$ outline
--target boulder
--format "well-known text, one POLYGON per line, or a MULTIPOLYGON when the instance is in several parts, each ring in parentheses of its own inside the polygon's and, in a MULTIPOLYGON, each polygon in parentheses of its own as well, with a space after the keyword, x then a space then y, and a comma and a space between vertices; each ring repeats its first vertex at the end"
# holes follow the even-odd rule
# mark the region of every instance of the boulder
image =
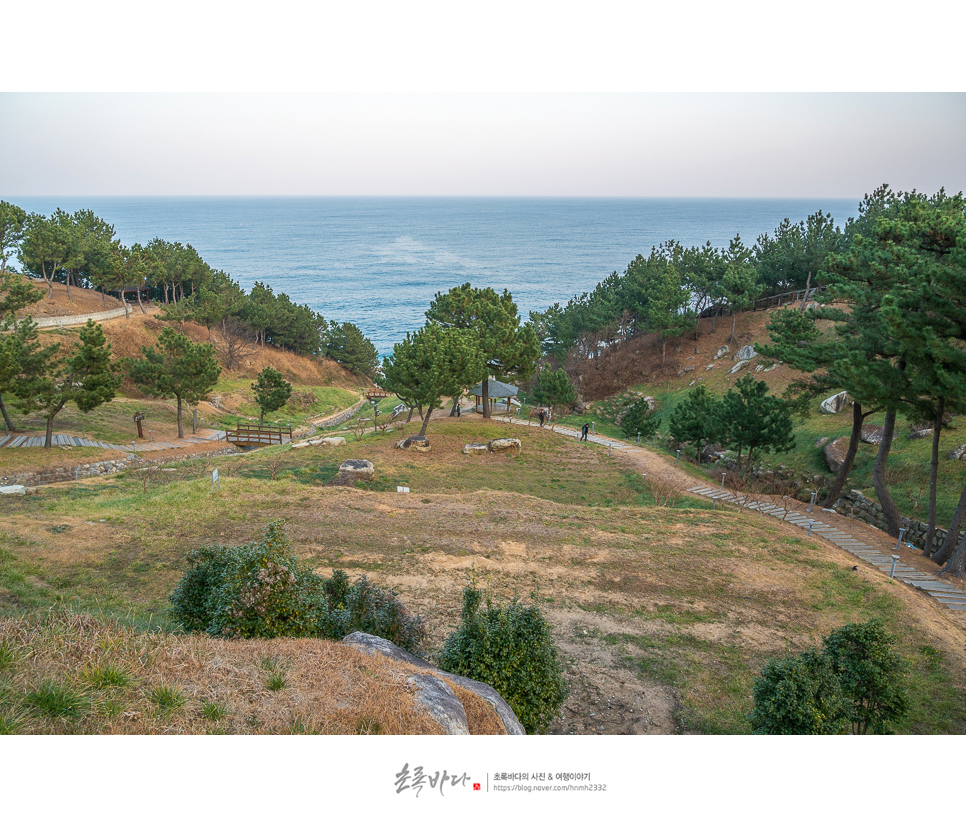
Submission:
POLYGON ((826 414, 834 414, 838 413, 853 401, 847 392, 843 391, 826 399, 820 405, 820 412, 826 414))
POLYGON ((21 485, 9 485, 7 486, 0 486, 0 495, 25 495, 27 491, 25 486, 21 485))
POLYGON ((815 443, 814 448, 819 449, 823 448, 829 441, 829 437, 820 437, 815 443))
POLYGON ((462 452, 465 454, 473 454, 475 455, 488 453, 489 449, 487 444, 479 443, 469 443, 464 445, 462 452))
POLYGON ((589 407, 588 403, 582 402, 578 402, 574 407, 574 413, 578 415, 582 415, 586 413, 589 407))
POLYGON ((920 439, 932 436, 935 430, 931 427, 926 428, 914 429, 908 435, 908 439, 920 439))
POLYGON ((427 452, 431 451, 431 446, 429 440, 424 436, 411 436, 396 443, 397 448, 406 450, 411 449, 420 452, 427 452))
POLYGON ((407 682, 417 687, 416 702, 423 706, 430 715, 443 729, 447 735, 469 735, 469 728, 464 707, 451 687, 441 679, 429 674, 421 674, 408 677, 407 682))
POLYGON ((840 471, 845 459, 848 450, 850 437, 845 436, 825 445, 823 451, 823 455, 827 466, 830 472, 837 473, 840 471))
MULTIPOLYGON (((884 427, 877 425, 864 425, 861 430, 860 439, 864 442, 875 445, 881 444, 884 438, 884 427)), ((892 438, 895 439, 895 434, 892 438)))
POLYGON ((721 458, 725 450, 721 445, 716 443, 717 444, 708 444, 703 447, 701 454, 701 458, 702 462, 714 462, 721 458))
POLYGON ((372 462, 367 460, 350 460, 345 461, 340 465, 339 472, 339 476, 353 480, 364 480, 369 481, 374 479, 374 466, 372 462))
POLYGON ((291 448, 302 448, 314 446, 343 446, 347 445, 346 438, 339 436, 329 437, 317 438, 293 444, 291 448))
POLYGON ((735 355, 735 359, 739 361, 749 360, 758 355, 753 345, 748 345, 741 348, 735 355))
POLYGON ((521 449, 522 445, 520 440, 515 438, 502 438, 492 440, 487 444, 490 452, 517 450, 521 449))
POLYGON ((749 360, 742 360, 733 366, 729 372, 730 375, 736 373, 744 368, 749 364, 749 360))
MULTIPOLYGON (((361 632, 353 632, 340 641, 370 655, 382 655, 399 662, 406 663, 429 672, 434 676, 457 685, 478 695, 493 707, 508 735, 526 735, 525 730, 509 706, 496 690, 489 685, 460 676, 440 671, 429 663, 401 649, 388 640, 361 632)), ((449 716, 444 720, 458 725, 459 718, 458 713, 449 716)), ((438 698, 436 709, 443 709, 446 702, 445 698, 438 698)), ((441 726, 447 726, 441 722, 441 726)))
POLYGON ((728 354, 730 351, 730 347, 727 345, 725 345, 719 348, 714 357, 715 360, 717 360, 728 354))
POLYGON ((952 450, 948 456, 950 460, 961 460, 966 459, 966 444, 957 447, 952 450))

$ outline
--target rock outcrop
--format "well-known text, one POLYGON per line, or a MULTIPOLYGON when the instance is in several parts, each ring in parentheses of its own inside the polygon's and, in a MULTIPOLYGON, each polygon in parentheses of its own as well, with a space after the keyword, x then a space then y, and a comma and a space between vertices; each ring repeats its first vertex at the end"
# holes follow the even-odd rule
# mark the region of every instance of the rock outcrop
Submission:
MULTIPOLYGON (((875 445, 882 444, 884 437, 884 427, 877 425, 864 425, 861 430, 860 438, 863 442, 875 445)), ((895 434, 892 438, 895 439, 895 434)))
POLYGON ((475 455, 488 453, 489 449, 487 444, 479 443, 469 443, 464 445, 462 450, 463 454, 473 454, 475 455))
POLYGON ((424 436, 419 435, 417 436, 411 436, 396 443, 396 448, 407 450, 412 450, 425 453, 431 451, 431 445, 429 440, 424 436))
POLYGON ((853 401, 846 391, 842 391, 824 400, 820 405, 820 412, 824 414, 834 414, 838 413, 853 401))
POLYGON ((735 359, 739 361, 749 360, 758 355, 753 345, 748 345, 741 348, 735 355, 735 359))
POLYGON ((490 441, 487 445, 490 452, 496 452, 518 450, 522 448, 521 440, 514 438, 498 438, 490 441))
POLYGON ((371 481, 374 477, 374 465, 371 461, 365 460, 355 460, 352 459, 344 461, 340 466, 339 471, 339 477, 345 480, 362 480, 371 481))
POLYGON ((433 673, 425 675, 416 675, 409 679, 420 687, 419 699, 426 707, 431 716, 449 733, 452 727, 452 734, 465 734, 466 720, 465 711, 447 681, 470 691, 481 697, 493 707, 508 735, 526 735, 524 728, 509 706, 496 690, 486 684, 439 670, 431 664, 403 650, 388 640, 361 632, 354 632, 345 637, 341 642, 369 654, 379 654, 400 662, 407 663, 433 673), (436 678, 438 684, 424 680, 430 677, 436 678))
POLYGON ((830 472, 837 473, 840 471, 845 459, 848 450, 850 438, 845 436, 825 445, 823 451, 823 455, 827 466, 830 472))

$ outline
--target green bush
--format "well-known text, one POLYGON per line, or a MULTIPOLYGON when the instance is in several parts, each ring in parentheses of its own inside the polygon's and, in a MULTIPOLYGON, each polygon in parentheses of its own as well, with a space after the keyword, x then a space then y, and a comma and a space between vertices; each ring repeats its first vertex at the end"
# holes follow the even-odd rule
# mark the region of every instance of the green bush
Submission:
POLYGON ((439 667, 443 670, 488 684, 498 691, 515 713, 528 733, 544 733, 558 713, 566 695, 560 664, 549 626, 536 606, 523 605, 516 597, 503 608, 487 598, 485 609, 481 608, 482 594, 471 584, 464 589, 460 625, 446 640, 440 654, 439 667))
POLYGON ((189 568, 170 596, 174 617, 187 631, 205 631, 215 636, 249 638, 296 637, 320 637, 340 639, 352 631, 364 631, 390 640, 408 651, 416 651, 425 636, 425 627, 420 619, 409 614, 393 592, 378 588, 364 576, 351 585, 343 571, 337 570, 331 579, 325 579, 300 566, 283 533, 283 522, 276 520, 269 524, 262 542, 233 547, 209 546, 188 554, 189 568))
POLYGON ((847 706, 840 683, 828 658, 818 651, 810 650, 791 658, 769 661, 755 682, 753 690, 754 708, 749 718, 755 732, 761 734, 803 735, 808 734, 842 734, 848 731, 848 722, 845 716, 847 706))
POLYGON ((903 677, 906 662, 891 648, 896 638, 886 632, 881 622, 874 620, 863 624, 849 624, 833 632, 824 639, 822 651, 810 650, 792 658, 769 661, 754 684, 754 708, 749 718, 756 733, 780 734, 883 733, 889 732, 890 722, 906 714, 907 702, 903 677))

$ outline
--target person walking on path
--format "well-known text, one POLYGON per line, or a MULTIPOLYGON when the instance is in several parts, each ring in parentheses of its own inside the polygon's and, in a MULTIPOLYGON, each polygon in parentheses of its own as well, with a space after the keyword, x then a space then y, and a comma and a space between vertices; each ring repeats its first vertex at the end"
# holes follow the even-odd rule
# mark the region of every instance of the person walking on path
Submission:
POLYGON ((590 427, 588 423, 582 425, 580 441, 588 441, 588 433, 590 427))
POLYGON ((545 411, 541 408, 538 412, 539 423, 541 428, 544 426, 545 416, 545 411))
POLYGON ((458 419, 461 415, 461 409, 460 404, 458 401, 456 404, 456 416, 458 419))

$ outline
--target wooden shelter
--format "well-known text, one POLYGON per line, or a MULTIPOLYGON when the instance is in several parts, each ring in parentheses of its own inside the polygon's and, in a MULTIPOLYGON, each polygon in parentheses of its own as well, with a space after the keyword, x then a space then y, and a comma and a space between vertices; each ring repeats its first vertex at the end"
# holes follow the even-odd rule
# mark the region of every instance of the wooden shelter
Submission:
MULTIPOLYGON (((493 405, 497 400, 506 399, 506 411, 509 412, 510 408, 510 399, 517 396, 519 392, 519 388, 511 384, 498 381, 491 378, 488 382, 488 387, 487 398, 491 404, 491 412, 493 409, 493 405)), ((476 410, 480 411, 483 397, 482 390, 482 383, 470 390, 469 395, 475 397, 476 410)))

